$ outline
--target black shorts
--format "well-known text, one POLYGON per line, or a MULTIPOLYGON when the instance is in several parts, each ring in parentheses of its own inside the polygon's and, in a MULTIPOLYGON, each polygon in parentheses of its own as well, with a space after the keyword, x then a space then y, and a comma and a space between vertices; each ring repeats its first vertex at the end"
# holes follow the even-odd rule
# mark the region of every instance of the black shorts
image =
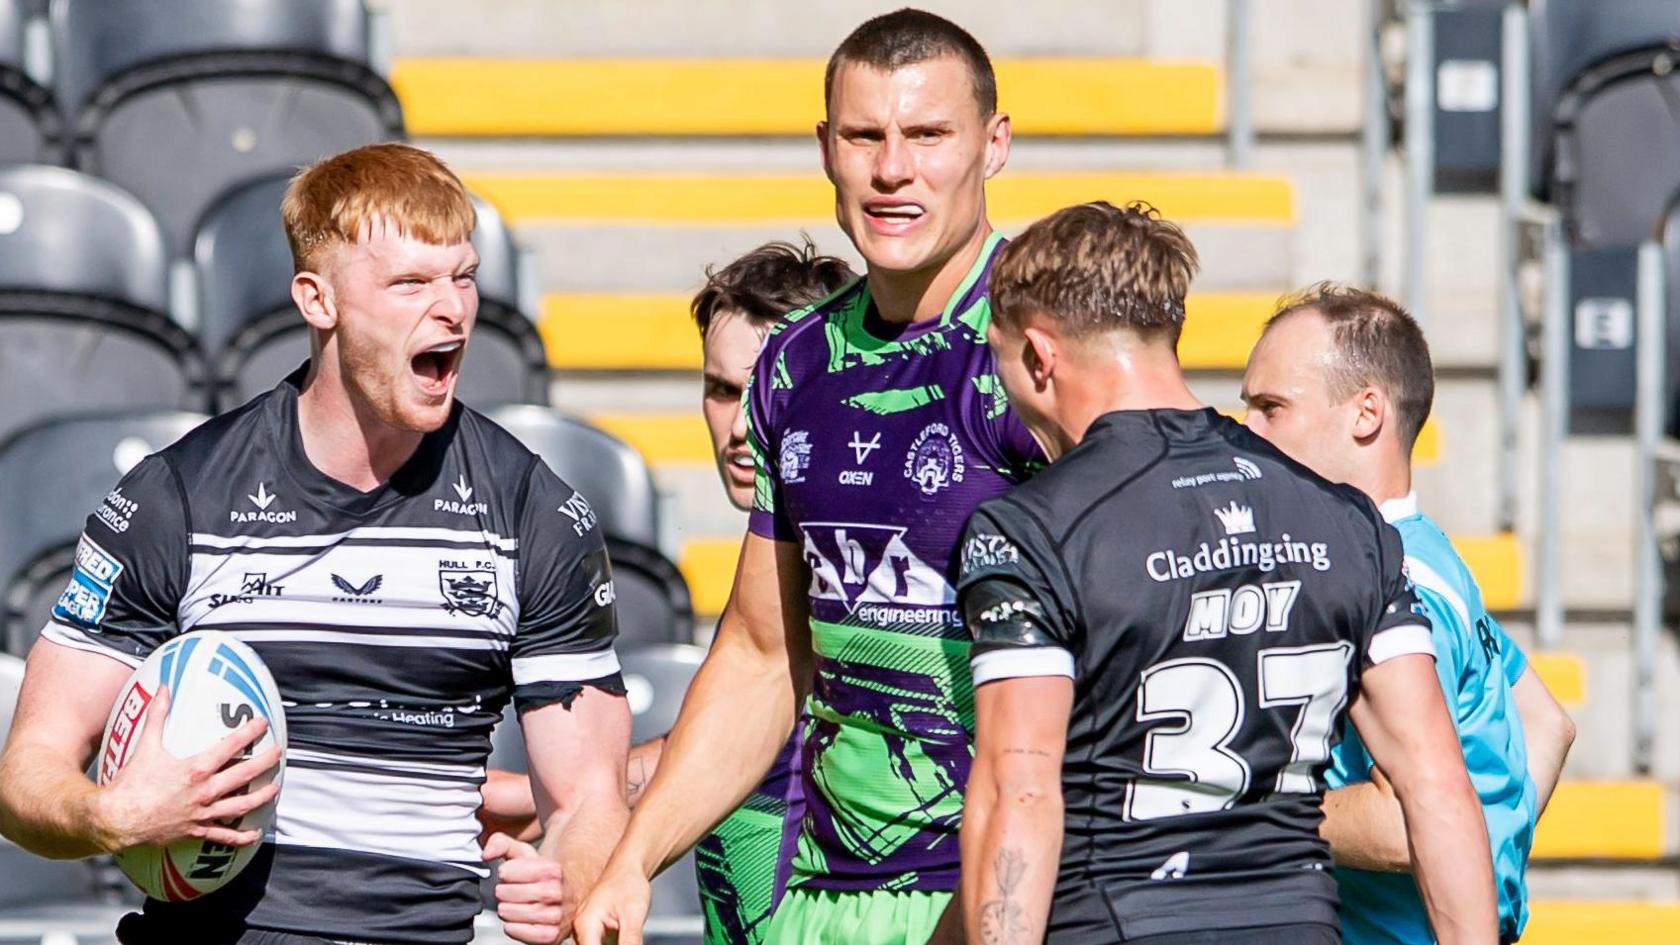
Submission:
POLYGON ((116 928, 116 936, 121 945, 336 945, 335 941, 314 936, 250 928, 219 933, 210 933, 199 930, 184 934, 178 929, 160 928, 158 922, 139 913, 132 913, 123 917, 116 928))
POLYGON ((1340 945, 1341 940, 1338 928, 1318 923, 1303 923, 1295 925, 1229 929, 1163 934, 1127 940, 1127 945, 1340 945))

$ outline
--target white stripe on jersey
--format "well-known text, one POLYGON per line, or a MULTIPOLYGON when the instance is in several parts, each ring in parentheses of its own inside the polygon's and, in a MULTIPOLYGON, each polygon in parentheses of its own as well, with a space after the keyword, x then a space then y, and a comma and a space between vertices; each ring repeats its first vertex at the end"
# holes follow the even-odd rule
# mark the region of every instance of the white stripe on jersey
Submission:
POLYGON ((620 672, 621 667, 615 651, 609 648, 598 652, 570 654, 555 654, 513 658, 512 663, 512 675, 515 686, 546 682, 579 682, 604 678, 620 672))
POLYGON ((1436 653, 1432 643, 1430 626, 1422 624, 1407 624, 1388 628, 1372 636, 1366 649, 1373 666, 1400 656, 1422 654, 1435 658, 1436 653))
POLYGON ((1459 622, 1459 626, 1467 631, 1474 627, 1466 603, 1458 593, 1442 576, 1419 558, 1407 556, 1405 560, 1408 575, 1414 584, 1441 596, 1452 609, 1459 622))
POLYGON ((310 761, 325 764, 351 765, 386 769, 399 774, 435 774, 453 778, 482 778, 486 775, 483 765, 460 765, 392 759, 365 755, 348 755, 305 749, 289 748, 286 754, 287 760, 310 761))
POLYGON ((481 800, 477 785, 467 782, 426 780, 405 776, 287 766, 278 805, 274 836, 276 844, 352 851, 456 865, 483 878, 489 870, 474 866, 482 854, 477 839, 479 828, 475 815, 481 800))
POLYGON ((975 687, 990 681, 1015 678, 1062 676, 1072 679, 1076 677, 1074 657, 1068 650, 1055 646, 1038 646, 990 650, 975 654, 971 660, 971 671, 975 687))
POLYGON ((114 659, 134 669, 141 665, 143 659, 116 650, 111 647, 92 638, 81 629, 66 625, 51 619, 42 631, 41 637, 69 648, 95 653, 114 659))
POLYGON ((348 643, 370 646, 405 647, 425 647, 443 649, 504 651, 509 648, 508 640, 492 638, 478 639, 465 637, 370 633, 332 630, 295 628, 283 629, 243 629, 235 625, 219 627, 246 643, 279 642, 325 642, 348 643))
POLYGON ((361 526, 337 533, 269 537, 249 536, 225 536, 195 532, 190 535, 191 544, 220 549, 255 550, 266 548, 305 548, 330 545, 346 539, 447 541, 482 544, 487 541, 498 551, 517 552, 518 540, 479 530, 472 531, 420 526, 361 526))

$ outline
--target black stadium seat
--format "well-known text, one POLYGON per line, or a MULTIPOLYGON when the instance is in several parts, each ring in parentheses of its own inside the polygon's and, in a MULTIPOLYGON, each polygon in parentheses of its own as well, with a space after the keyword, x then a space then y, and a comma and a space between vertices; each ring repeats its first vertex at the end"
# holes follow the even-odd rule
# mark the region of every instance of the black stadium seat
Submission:
POLYGON ((12 431, 46 417, 71 412, 104 409, 199 408, 204 402, 204 366, 191 334, 167 317, 168 259, 155 221, 140 203, 108 183, 60 167, 20 166, 0 169, 0 441, 12 431))
POLYGON ((486 414, 521 440, 590 502, 606 539, 613 566, 620 637, 628 645, 676 643, 691 640, 694 615, 689 587, 674 563, 661 553, 658 495, 647 465, 634 449, 618 439, 575 418, 544 408, 522 404, 489 409, 486 414))
POLYGON ((166 447, 207 418, 200 414, 172 412, 104 414, 60 419, 29 428, 0 443, 0 606, 0 650, 22 656, 34 641, 69 577, 76 540, 88 516, 98 508, 123 474, 147 454, 166 447))
POLYGON ((0 0, 0 165, 28 163, 61 163, 64 157, 64 125, 51 91, 36 81, 27 71, 25 62, 26 30, 33 13, 27 0, 0 0))
POLYGON ((75 165, 128 188, 159 216, 173 256, 185 256, 202 215, 225 193, 257 177, 285 172, 316 159, 358 145, 402 137, 401 109, 389 85, 368 63, 368 12, 359 0, 56 0, 51 6, 57 98, 70 120, 75 165))
MULTIPOLYGON (((1531 43, 1531 119, 1532 125, 1531 186, 1537 197, 1551 194, 1552 165, 1557 156, 1554 146, 1554 113, 1569 87, 1589 68, 1621 55, 1640 50, 1654 51, 1666 47, 1680 47, 1680 5, 1670 0, 1528 0, 1531 43)), ((1653 213, 1660 211, 1661 205, 1651 207, 1653 213)))
MULTIPOLYGON (((279 208, 290 174, 264 178, 233 192, 209 211, 192 245, 197 282, 201 341, 212 359, 222 408, 229 408, 273 386, 309 356, 308 332, 290 297, 292 261, 279 216, 279 208)), ((478 405, 512 402, 547 403, 547 366, 542 341, 531 318, 521 312, 520 253, 500 215, 490 204, 474 199, 479 222, 471 238, 481 260, 478 278, 480 305, 477 325, 456 391, 465 402, 478 405)))

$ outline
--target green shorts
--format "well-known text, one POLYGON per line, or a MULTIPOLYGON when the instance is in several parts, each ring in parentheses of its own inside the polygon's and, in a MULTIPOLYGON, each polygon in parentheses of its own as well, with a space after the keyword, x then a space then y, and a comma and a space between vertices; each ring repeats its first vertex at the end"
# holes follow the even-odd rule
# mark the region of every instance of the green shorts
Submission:
POLYGON ((788 890, 772 918, 764 945, 923 945, 929 940, 953 895, 949 892, 886 891, 845 892, 795 887, 788 890))
POLYGON ((789 829, 778 813, 743 806, 725 820, 696 847, 696 868, 705 920, 704 945, 760 945, 781 892, 777 882, 785 832, 789 829))

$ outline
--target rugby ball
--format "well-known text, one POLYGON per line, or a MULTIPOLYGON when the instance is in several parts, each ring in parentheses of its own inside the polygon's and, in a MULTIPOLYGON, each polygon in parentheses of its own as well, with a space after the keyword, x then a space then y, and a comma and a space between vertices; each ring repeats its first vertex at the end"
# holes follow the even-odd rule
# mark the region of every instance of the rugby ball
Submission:
MULTIPOLYGON (((161 686, 168 685, 172 697, 167 717, 163 719, 162 747, 178 757, 189 757, 208 749, 247 720, 257 717, 268 719, 268 729, 248 751, 253 754, 277 744, 282 752, 280 764, 251 783, 249 791, 282 779, 286 740, 285 719, 278 689, 268 669, 250 647, 223 631, 197 631, 171 639, 152 653, 125 683, 108 719, 97 761, 97 782, 106 785, 127 764, 149 720, 149 710, 161 686)), ((114 858, 125 875, 147 896, 167 902, 186 902, 218 889, 240 874, 262 844, 232 847, 207 840, 187 839, 162 847, 141 845, 118 852, 114 858)), ((228 826, 241 830, 262 829, 267 836, 275 823, 275 802, 268 803, 228 826)))

